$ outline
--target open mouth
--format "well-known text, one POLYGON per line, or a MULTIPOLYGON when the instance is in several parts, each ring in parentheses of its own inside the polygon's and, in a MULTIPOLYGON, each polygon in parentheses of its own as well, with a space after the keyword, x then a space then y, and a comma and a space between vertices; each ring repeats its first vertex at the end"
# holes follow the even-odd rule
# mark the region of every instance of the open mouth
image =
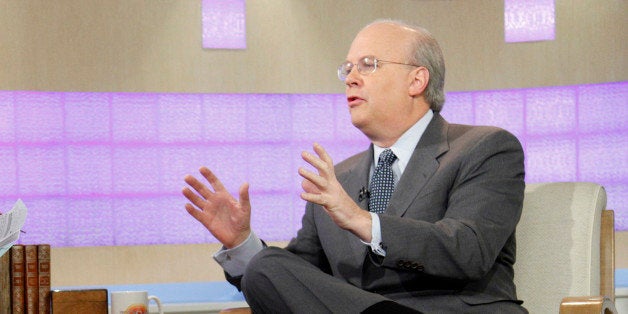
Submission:
POLYGON ((364 99, 357 96, 348 96, 347 99, 348 103, 350 107, 353 106, 357 105, 363 101, 364 99))

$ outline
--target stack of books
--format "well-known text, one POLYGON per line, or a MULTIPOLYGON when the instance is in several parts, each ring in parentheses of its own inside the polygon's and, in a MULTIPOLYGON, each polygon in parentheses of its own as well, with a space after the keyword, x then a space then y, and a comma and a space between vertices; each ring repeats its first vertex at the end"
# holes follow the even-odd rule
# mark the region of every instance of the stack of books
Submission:
POLYGON ((51 291, 50 268, 50 244, 36 244, 34 245, 13 245, 9 251, 0 258, 0 314, 9 313, 29 313, 50 314, 51 300, 50 302, 51 291))

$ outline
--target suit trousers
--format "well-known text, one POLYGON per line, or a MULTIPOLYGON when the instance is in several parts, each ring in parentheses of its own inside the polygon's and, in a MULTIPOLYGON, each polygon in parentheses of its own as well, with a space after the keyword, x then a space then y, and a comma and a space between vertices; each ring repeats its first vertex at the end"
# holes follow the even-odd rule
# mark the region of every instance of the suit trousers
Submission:
POLYGON ((418 312, 394 302, 381 295, 363 290, 328 274, 296 255, 283 249, 274 247, 268 247, 263 250, 252 259, 248 265, 242 280, 241 288, 247 301, 254 313, 367 313, 375 309, 380 310, 384 308, 392 310, 385 312, 406 313, 418 313, 418 312))

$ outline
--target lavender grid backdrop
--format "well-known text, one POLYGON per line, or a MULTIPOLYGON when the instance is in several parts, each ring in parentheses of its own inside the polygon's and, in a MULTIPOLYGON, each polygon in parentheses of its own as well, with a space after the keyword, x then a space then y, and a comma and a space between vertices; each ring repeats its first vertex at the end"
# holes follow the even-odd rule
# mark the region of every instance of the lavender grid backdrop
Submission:
MULTIPOLYGON (((299 227, 305 203, 299 198, 300 184, 297 168, 305 164, 300 158, 301 150, 310 150, 314 140, 325 146, 336 162, 367 148, 368 140, 351 125, 343 94, 177 94, 155 93, 91 93, 23 91, 0 91, 0 210, 9 210, 17 198, 22 198, 30 210, 20 243, 50 243, 54 246, 93 246, 216 242, 214 238, 186 213, 183 206, 186 199, 179 193, 184 184, 182 179, 187 173, 196 174, 200 165, 211 166, 233 194, 244 181, 250 182, 253 210, 252 225, 260 236, 270 241, 290 239, 299 227)), ((608 207, 616 210, 616 230, 628 230, 628 103, 628 82, 602 84, 525 89, 448 93, 443 115, 451 122, 500 126, 511 131, 521 140, 526 152, 527 182, 562 181, 593 181, 605 186, 608 193, 608 207)))

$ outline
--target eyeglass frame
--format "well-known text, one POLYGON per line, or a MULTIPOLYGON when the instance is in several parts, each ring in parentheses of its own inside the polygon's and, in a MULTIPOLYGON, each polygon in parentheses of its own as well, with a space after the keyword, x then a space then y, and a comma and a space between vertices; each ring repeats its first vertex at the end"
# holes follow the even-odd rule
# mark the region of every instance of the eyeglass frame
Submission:
POLYGON ((349 61, 346 61, 340 64, 337 69, 337 73, 338 79, 344 82, 355 66, 359 73, 363 75, 368 75, 374 73, 378 68, 380 63, 383 64, 393 64, 410 66, 415 67, 422 67, 421 65, 417 65, 413 64, 399 62, 383 60, 371 55, 363 57, 359 59, 357 65, 349 61), (370 58, 373 60, 373 70, 369 71, 362 71, 360 64, 365 64, 364 60, 370 58), (349 70, 343 75, 343 68, 348 64, 350 64, 349 70))

